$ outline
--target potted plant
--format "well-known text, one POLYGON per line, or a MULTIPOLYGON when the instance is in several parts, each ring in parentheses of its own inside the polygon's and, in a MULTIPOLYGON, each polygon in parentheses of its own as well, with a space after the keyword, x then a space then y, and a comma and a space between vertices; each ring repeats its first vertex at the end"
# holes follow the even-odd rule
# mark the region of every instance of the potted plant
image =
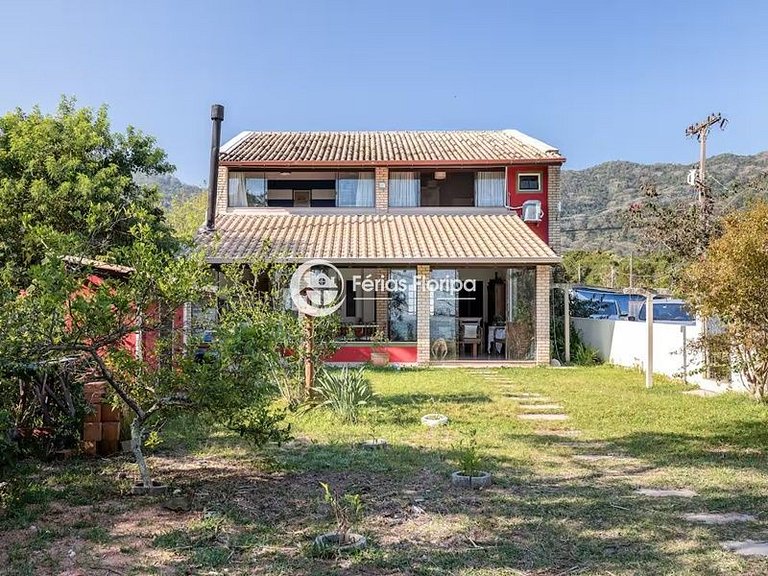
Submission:
POLYGON ((480 469, 481 463, 481 458, 476 443, 476 430, 472 428, 469 432, 466 439, 461 440, 455 448, 458 454, 457 459, 460 469, 452 473, 451 481, 453 486, 476 489, 483 488, 489 486, 492 480, 490 472, 485 471, 480 469))
POLYGON ((367 543, 366 537, 351 531, 352 522, 360 517, 362 512, 362 503, 359 494, 346 494, 340 495, 330 488, 328 484, 321 482, 324 502, 328 505, 335 519, 337 530, 317 536, 314 542, 315 548, 321 551, 334 551, 340 553, 363 549, 367 543))
POLYGON ((378 436, 378 431, 379 427, 375 415, 370 415, 368 419, 369 438, 365 440, 361 443, 361 447, 367 449, 374 450, 387 448, 388 444, 386 439, 378 436))
POLYGON ((389 341, 384 332, 381 328, 377 328, 371 339, 371 365, 379 367, 383 367, 388 365, 390 360, 389 352, 384 349, 384 344, 389 341))

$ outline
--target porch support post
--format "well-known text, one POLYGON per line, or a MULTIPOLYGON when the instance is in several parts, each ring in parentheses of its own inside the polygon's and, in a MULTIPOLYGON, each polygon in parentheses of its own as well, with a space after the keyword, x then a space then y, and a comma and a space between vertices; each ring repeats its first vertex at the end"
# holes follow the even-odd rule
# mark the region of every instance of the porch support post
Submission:
POLYGON ((535 359, 537 365, 549 365, 550 361, 550 299, 551 277, 551 267, 546 265, 541 265, 536 267, 536 294, 535 298, 536 338, 536 352, 535 359))
MULTIPOLYGON (((389 313, 389 295, 387 291, 377 291, 375 294, 376 299, 375 304, 375 316, 378 329, 382 331, 385 337, 389 337, 388 325, 389 313)), ((378 281, 385 282, 388 277, 388 269, 380 268, 375 270, 375 279, 378 281)))
POLYGON ((427 365, 430 360, 430 293, 428 289, 428 283, 430 279, 430 265, 417 265, 416 273, 417 291, 417 361, 419 365, 427 365))
POLYGON ((377 210, 388 210, 389 204, 389 196, 388 192, 389 186, 389 171, 387 167, 375 167, 375 206, 377 210))

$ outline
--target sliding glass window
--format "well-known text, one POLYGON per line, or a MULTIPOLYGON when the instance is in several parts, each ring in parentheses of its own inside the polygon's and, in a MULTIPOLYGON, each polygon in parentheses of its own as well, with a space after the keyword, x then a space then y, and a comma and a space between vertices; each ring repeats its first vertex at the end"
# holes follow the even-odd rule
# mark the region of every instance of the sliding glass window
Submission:
POLYGON ((337 190, 336 205, 340 207, 374 207, 374 172, 352 172, 350 173, 340 173, 337 182, 337 190))
POLYGON ((230 172, 228 184, 228 205, 231 207, 262 207, 267 206, 267 182, 264 173, 242 172, 230 172))
POLYGON ((507 270, 507 360, 528 361, 534 359, 536 350, 535 317, 536 295, 536 281, 535 268, 529 267, 525 268, 512 268, 507 270))
POLYGON ((505 204, 506 188, 505 181, 505 173, 502 171, 478 171, 475 176, 475 206, 480 207, 503 207, 505 204))
POLYGON ((389 172, 389 207, 416 207, 420 206, 421 181, 419 172, 389 172))
POLYGON ((403 269, 401 270, 391 270, 389 276, 389 283, 393 289, 389 292, 389 339, 397 342, 416 342, 417 303, 416 290, 416 269, 403 269))

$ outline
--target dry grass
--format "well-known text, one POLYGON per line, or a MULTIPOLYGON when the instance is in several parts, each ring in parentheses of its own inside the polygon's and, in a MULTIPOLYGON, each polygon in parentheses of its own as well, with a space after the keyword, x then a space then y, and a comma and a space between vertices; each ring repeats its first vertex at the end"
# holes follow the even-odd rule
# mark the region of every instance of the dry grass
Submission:
POLYGON ((506 574, 557 575, 576 574, 767 574, 768 560, 740 557, 719 550, 718 541, 742 538, 767 539, 768 466, 765 461, 768 420, 766 409, 738 396, 703 398, 682 395, 680 387, 666 381, 646 392, 638 374, 610 368, 566 370, 498 370, 511 382, 490 381, 465 370, 389 371, 370 373, 379 396, 359 424, 341 424, 325 410, 292 416, 296 441, 258 453, 221 431, 210 433, 185 419, 177 421, 163 448, 150 459, 162 479, 180 491, 181 511, 164 509, 165 500, 126 496, 134 472, 131 463, 120 458, 49 465, 28 463, 23 472, 25 480, 12 514, 0 522, 0 573, 15 574, 458 574, 475 575, 506 574), (367 510, 357 529, 372 543, 365 552, 346 558, 320 558, 310 546, 314 536, 332 527, 318 489, 321 481, 361 496, 367 510), (455 466, 454 446, 467 428, 477 428, 479 445, 494 476, 494 487, 481 493, 451 489, 448 475, 455 466), (517 420, 518 402, 508 395, 513 391, 540 392, 563 406, 572 419, 565 422, 525 422, 517 420), (700 526, 683 521, 683 512, 744 511, 758 516, 757 524, 700 526), (700 496, 683 499, 648 499, 634 494, 637 487, 693 488, 700 496), (419 415, 438 411, 450 416, 450 426, 428 430, 418 423, 419 415), (370 437, 386 437, 391 447, 381 451, 362 450, 357 443, 370 437), (580 430, 580 435, 558 436, 557 431, 580 430))

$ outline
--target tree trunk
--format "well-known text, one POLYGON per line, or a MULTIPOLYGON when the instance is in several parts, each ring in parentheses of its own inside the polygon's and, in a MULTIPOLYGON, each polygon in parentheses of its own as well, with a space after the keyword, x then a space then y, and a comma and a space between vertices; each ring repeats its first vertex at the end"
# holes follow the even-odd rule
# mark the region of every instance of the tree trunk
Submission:
POLYGON ((138 466, 142 481, 144 487, 152 487, 152 482, 149 470, 144 456, 142 450, 143 420, 136 416, 131 424, 131 448, 138 466))

